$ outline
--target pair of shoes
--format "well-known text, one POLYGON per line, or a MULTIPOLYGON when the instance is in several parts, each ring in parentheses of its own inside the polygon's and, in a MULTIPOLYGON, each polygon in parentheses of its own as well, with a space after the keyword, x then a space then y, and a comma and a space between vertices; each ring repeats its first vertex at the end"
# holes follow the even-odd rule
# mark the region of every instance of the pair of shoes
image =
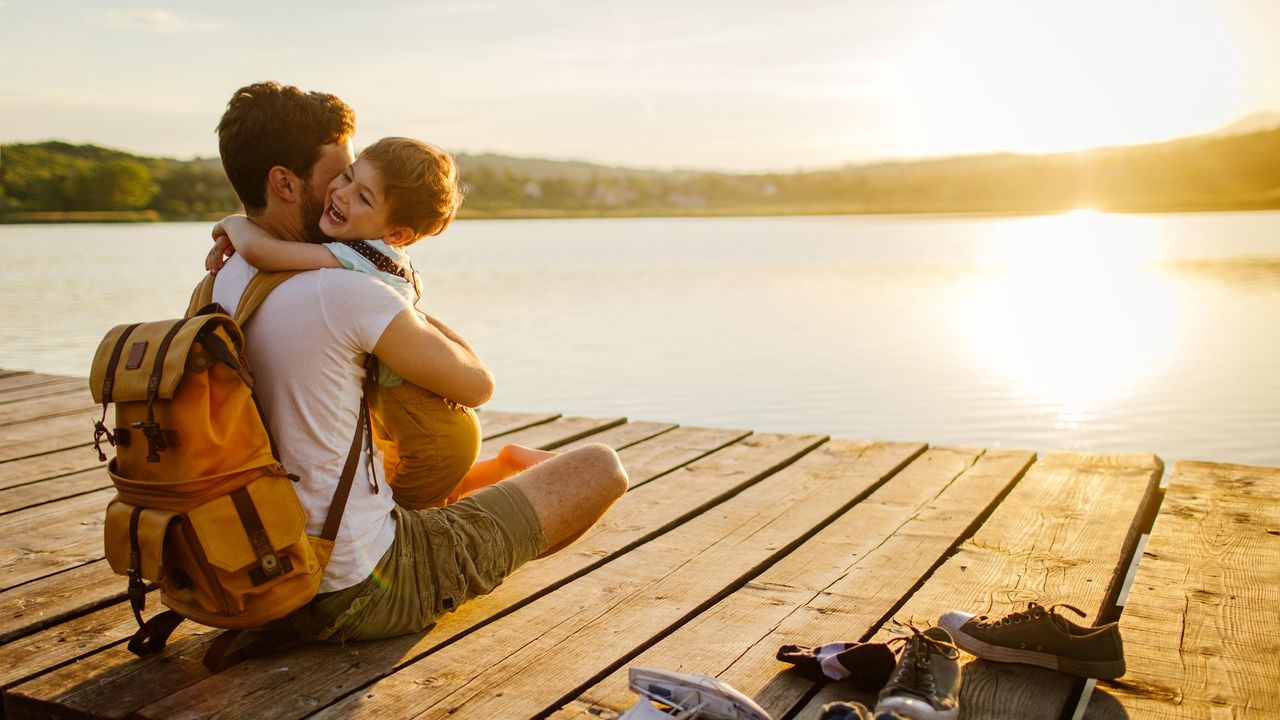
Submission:
MULTIPOLYGON (((859 688, 868 692, 880 690, 875 719, 952 720, 958 716, 959 686, 960 682, 959 653, 946 631, 935 627, 922 631, 907 625, 912 634, 891 639, 888 643, 837 642, 815 647, 784 645, 778 650, 777 659, 794 664, 797 671, 809 679, 821 682, 849 679, 859 688), (896 659, 890 644, 903 644, 901 654, 896 659)), ((855 702, 834 702, 823 706, 821 720, 872 720, 872 715, 865 706, 855 702)))
POLYGON ((1068 609, 1085 618, 1085 613, 1070 605, 1058 604, 1045 608, 1033 602, 1026 609, 995 618, 954 610, 939 617, 938 625, 949 631, 960 648, 982 659, 1003 662, 1028 664, 1064 672, 1084 678, 1113 679, 1125 674, 1124 652, 1118 622, 1096 627, 1086 627, 1075 624, 1057 612, 1058 608, 1068 609))
POLYGON ((902 642, 903 647, 895 669, 879 695, 875 710, 877 720, 896 718, 919 720, 954 720, 958 717, 961 676, 958 650, 948 632, 941 627, 930 627, 922 631, 908 624, 911 634, 894 638, 888 642, 902 642))

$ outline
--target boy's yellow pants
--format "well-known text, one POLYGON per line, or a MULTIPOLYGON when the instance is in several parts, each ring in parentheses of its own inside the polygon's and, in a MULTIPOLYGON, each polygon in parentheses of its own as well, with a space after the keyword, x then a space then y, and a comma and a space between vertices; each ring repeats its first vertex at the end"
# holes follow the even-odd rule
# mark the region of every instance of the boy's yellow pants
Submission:
POLYGON ((481 429, 474 410, 450 402, 441 396, 407 382, 393 388, 378 386, 370 400, 373 435, 384 456, 384 471, 398 505, 408 509, 418 509, 441 506, 476 461, 480 451, 481 429))

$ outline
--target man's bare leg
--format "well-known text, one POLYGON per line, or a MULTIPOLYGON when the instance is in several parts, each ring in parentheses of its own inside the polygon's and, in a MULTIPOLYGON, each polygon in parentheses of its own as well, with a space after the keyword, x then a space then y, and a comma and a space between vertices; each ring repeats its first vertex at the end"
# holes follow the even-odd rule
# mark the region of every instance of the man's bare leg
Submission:
POLYGON ((605 513, 614 502, 624 495, 628 487, 628 477, 616 453, 606 445, 592 444, 556 455, 541 462, 508 480, 516 485, 529 500, 541 524, 549 548, 544 556, 567 546, 591 528, 605 513))
POLYGON ((444 504, 449 504, 491 485, 513 476, 539 463, 560 454, 552 451, 545 451, 512 444, 504 446, 494 458, 476 463, 468 472, 446 499, 444 504))

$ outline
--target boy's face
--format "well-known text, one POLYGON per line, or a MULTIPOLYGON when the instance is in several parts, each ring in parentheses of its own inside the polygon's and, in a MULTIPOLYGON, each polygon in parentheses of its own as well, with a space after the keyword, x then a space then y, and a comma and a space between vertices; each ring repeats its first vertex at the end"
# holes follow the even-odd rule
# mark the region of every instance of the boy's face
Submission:
POLYGON ((383 238, 390 233, 387 198, 383 195, 382 182, 375 167, 362 157, 350 165, 330 182, 327 191, 324 212, 320 215, 319 228, 327 237, 339 240, 354 240, 383 238))
POLYGON ((319 157, 313 167, 310 176, 304 181, 304 193, 300 208, 301 218, 308 242, 325 243, 330 239, 321 233, 318 226, 322 214, 327 207, 328 186, 354 159, 350 139, 340 143, 329 144, 321 147, 319 157))

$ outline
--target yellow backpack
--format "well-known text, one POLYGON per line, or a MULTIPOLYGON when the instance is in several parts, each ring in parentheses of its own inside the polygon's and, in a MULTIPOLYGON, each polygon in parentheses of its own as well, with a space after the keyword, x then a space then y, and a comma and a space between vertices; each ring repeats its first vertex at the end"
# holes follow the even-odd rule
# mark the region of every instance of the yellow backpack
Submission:
MULTIPOLYGON (((343 515, 368 421, 363 410, 320 538, 306 535, 307 517, 292 484, 299 480, 282 466, 255 397, 241 327, 273 288, 296 273, 258 273, 247 286, 233 319, 214 304, 192 312, 184 319, 116 326, 103 338, 94 357, 90 379, 94 401, 103 404, 103 417, 95 425, 94 445, 104 462, 103 439, 117 450, 107 469, 118 493, 107 508, 104 549, 112 570, 129 578, 128 593, 139 628, 128 648, 139 656, 158 652, 183 617, 214 627, 238 630, 257 627, 282 617, 310 601, 316 593, 343 515), (170 609, 144 622, 141 613, 148 581, 159 586, 161 602, 170 609), (115 403, 115 429, 105 426, 107 405, 115 403)), ((211 277, 193 295, 192 308, 211 295, 211 277)), ((223 653, 234 639, 232 634, 218 651, 223 653)))

